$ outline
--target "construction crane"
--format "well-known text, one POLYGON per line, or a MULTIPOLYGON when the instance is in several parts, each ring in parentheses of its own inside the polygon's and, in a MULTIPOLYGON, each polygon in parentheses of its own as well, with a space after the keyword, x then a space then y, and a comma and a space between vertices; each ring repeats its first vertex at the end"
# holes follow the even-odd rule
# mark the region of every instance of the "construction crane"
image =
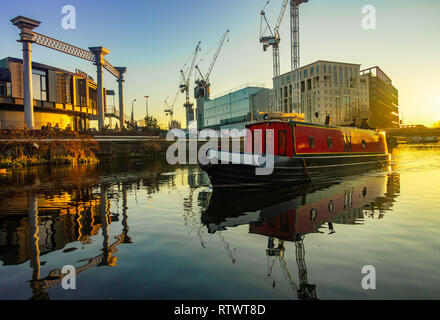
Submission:
POLYGON ((260 22, 260 36, 259 40, 263 45, 263 50, 267 51, 269 46, 272 46, 273 50, 273 72, 274 78, 280 76, 280 65, 279 46, 281 39, 280 40, 279 30, 284 17, 285 13, 289 0, 283 0, 282 7, 278 17, 277 22, 272 32, 270 25, 266 17, 265 9, 271 0, 268 0, 265 6, 260 13, 261 17, 260 22), (264 34, 267 29, 271 34, 266 36, 264 34), (266 25, 266 28, 263 32, 263 27, 264 21, 266 25))
POLYGON ((223 34, 220 40, 219 44, 211 62, 207 72, 205 76, 204 77, 198 65, 195 66, 201 78, 201 79, 196 80, 197 87, 195 89, 195 98, 197 98, 202 95, 203 96, 209 98, 209 89, 210 85, 209 80, 210 75, 217 59, 226 37, 230 30, 228 28, 223 34))
POLYGON ((290 0, 290 16, 291 38, 291 68, 293 72, 294 81, 293 96, 294 98, 293 105, 295 112, 300 113, 304 113, 301 97, 300 80, 300 57, 299 34, 299 5, 303 3, 307 3, 309 0, 290 0))
POLYGON ((197 102, 197 123, 199 131, 203 126, 203 100, 208 100, 210 97, 210 85, 209 78, 216 61, 220 52, 226 37, 230 30, 228 28, 223 34, 221 38, 218 46, 211 62, 208 69, 204 77, 198 65, 195 66, 200 76, 200 78, 195 81, 196 86, 194 90, 194 96, 197 102))
MULTIPOLYGON (((165 100, 165 108, 164 112, 166 113, 166 116, 170 116, 169 128, 172 129, 174 128, 173 116, 174 114, 174 107, 177 100, 178 96, 181 91, 180 85, 185 82, 183 79, 181 72, 179 72, 179 74, 178 87, 173 100, 172 101, 171 106, 168 102, 169 95, 165 100)), ((183 70, 193 56, 193 52, 188 58, 182 68, 182 70, 183 70)))
POLYGON ((178 88, 171 105, 168 102, 168 96, 165 100, 166 109, 164 111, 166 114, 166 116, 170 115, 169 129, 173 129, 173 124, 174 124, 173 120, 174 106, 177 100, 178 96, 180 92, 180 88, 178 88))
POLYGON ((200 49, 201 42, 199 41, 196 47, 195 51, 193 55, 192 63, 186 74, 184 73, 183 69, 181 70, 182 82, 179 87, 181 91, 181 94, 185 92, 186 96, 185 102, 184 106, 186 110, 186 128, 188 128, 190 122, 194 121, 194 118, 193 103, 190 102, 189 97, 190 78, 194 69, 195 63, 198 53, 200 49))

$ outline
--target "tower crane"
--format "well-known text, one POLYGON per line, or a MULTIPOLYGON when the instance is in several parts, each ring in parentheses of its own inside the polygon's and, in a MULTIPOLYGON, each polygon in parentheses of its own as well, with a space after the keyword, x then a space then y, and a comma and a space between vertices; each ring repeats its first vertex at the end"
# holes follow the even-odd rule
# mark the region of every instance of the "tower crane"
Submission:
POLYGON ((182 82, 179 87, 181 92, 186 94, 186 97, 184 106, 186 110, 186 127, 188 128, 190 122, 194 121, 194 118, 193 103, 190 102, 189 97, 190 78, 194 69, 195 63, 198 53, 200 49, 201 42, 199 41, 196 47, 195 51, 193 55, 192 63, 186 75, 183 70, 183 68, 180 72, 182 77, 182 82))
POLYGON ((226 37, 230 30, 228 28, 223 34, 221 38, 218 46, 211 62, 205 76, 204 77, 198 65, 195 66, 201 78, 195 81, 196 86, 194 90, 194 96, 197 102, 197 112, 196 110, 198 127, 199 131, 203 126, 203 111, 204 113, 203 104, 204 100, 210 99, 210 85, 209 78, 216 61, 220 52, 226 37))
POLYGON ((304 113, 301 96, 300 83, 300 58, 299 35, 299 5, 303 3, 307 3, 309 0, 290 0, 290 16, 291 38, 291 68, 293 72, 294 81, 293 98, 294 96, 293 106, 295 111, 300 113, 304 113))
POLYGON ((209 98, 209 86, 210 88, 209 78, 216 61, 225 40, 227 35, 228 34, 230 30, 228 28, 223 34, 220 40, 219 44, 211 62, 207 72, 205 76, 204 77, 198 65, 195 66, 201 78, 201 79, 196 80, 197 87, 196 87, 195 91, 195 95, 196 99, 201 94, 205 97, 209 98), (199 93, 200 88, 203 91, 199 93))
POLYGON ((259 40, 263 45, 263 50, 267 51, 268 47, 272 45, 273 51, 273 71, 274 77, 280 76, 280 68, 279 45, 281 40, 280 38, 279 31, 289 0, 283 0, 281 10, 278 17, 277 22, 272 32, 270 25, 266 17, 265 8, 269 4, 270 0, 268 0, 265 6, 261 11, 260 28, 260 36, 259 40), (265 21, 266 26, 266 30, 268 29, 270 31, 270 35, 264 36, 265 30, 263 32, 263 25, 265 21))
POLYGON ((168 102, 166 97, 165 102, 166 108, 164 111, 168 117, 168 115, 170 116, 169 129, 173 129, 173 124, 174 124, 173 120, 174 106, 177 100, 177 98, 180 92, 180 88, 178 88, 171 105, 168 102))

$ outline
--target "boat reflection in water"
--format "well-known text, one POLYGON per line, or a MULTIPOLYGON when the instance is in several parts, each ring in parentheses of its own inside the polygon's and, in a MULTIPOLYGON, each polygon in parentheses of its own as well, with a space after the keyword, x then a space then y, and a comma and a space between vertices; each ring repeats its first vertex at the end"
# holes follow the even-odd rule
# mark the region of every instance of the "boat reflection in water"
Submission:
POLYGON ((309 283, 305 258, 304 236, 311 233, 322 233, 326 232, 331 235, 337 232, 336 224, 361 224, 365 216, 380 219, 384 217, 384 212, 392 207, 400 191, 399 173, 386 173, 375 175, 366 175, 343 178, 330 183, 313 184, 294 189, 264 191, 251 190, 238 192, 233 188, 228 189, 221 188, 208 192, 201 193, 199 197, 205 203, 206 207, 201 216, 202 223, 206 225, 210 234, 236 226, 249 224, 249 233, 257 234, 267 237, 266 255, 268 259, 268 267, 267 276, 271 276, 273 264, 278 259, 285 276, 296 293, 299 299, 317 299, 316 285, 309 283), (295 252, 298 271, 299 285, 295 282, 285 262, 286 242, 293 242, 295 246, 295 252))

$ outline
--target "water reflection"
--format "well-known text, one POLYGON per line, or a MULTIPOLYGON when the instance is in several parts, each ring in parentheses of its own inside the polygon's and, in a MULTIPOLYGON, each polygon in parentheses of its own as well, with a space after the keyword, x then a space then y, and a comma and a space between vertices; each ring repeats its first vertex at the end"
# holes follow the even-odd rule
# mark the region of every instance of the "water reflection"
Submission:
MULTIPOLYGON (((337 224, 362 224, 365 218, 371 218, 382 219, 386 211, 392 207, 400 193, 400 175, 394 171, 387 174, 356 176, 326 183, 315 184, 302 187, 261 192, 256 190, 242 191, 238 192, 233 189, 216 189, 199 193, 200 203, 204 208, 201 219, 210 233, 217 233, 241 225, 249 225, 249 233, 267 237, 267 245, 265 252, 268 260, 267 265, 267 276, 272 278, 272 271, 275 261, 279 262, 285 278, 296 294, 298 299, 317 299, 316 285, 309 283, 307 272, 304 241, 305 235, 313 233, 326 233, 330 235, 337 233, 337 224), (297 266, 299 283, 296 283, 288 267, 285 259, 286 249, 286 242, 292 242, 295 248, 294 252, 297 266)), ((274 279, 271 286, 277 286, 274 279)))
MULTIPOLYGON (((92 238, 101 233, 103 241, 98 255, 76 261, 72 259, 71 264, 81 264, 75 268, 77 275, 93 267, 107 266, 112 267, 117 266, 117 247, 121 244, 130 244, 134 242, 129 235, 127 193, 142 187, 148 195, 158 192, 161 185, 174 185, 175 176, 160 174, 165 171, 172 172, 173 168, 159 162, 142 170, 142 163, 133 163, 131 168, 120 164, 114 172, 111 165, 55 169, 47 168, 33 168, 29 170, 15 171, 2 181, 2 196, 0 200, 0 260, 4 266, 19 265, 29 260, 32 274, 29 281, 32 294, 31 299, 50 299, 48 289, 60 285, 65 275, 61 272, 62 265, 46 274, 41 274, 40 269, 46 262, 40 259, 51 252, 61 250, 71 243, 78 242, 83 246, 92 245, 92 238), (120 233, 113 238, 109 236, 109 224, 120 224, 120 233), (120 222, 119 206, 111 208, 111 200, 116 200, 117 205, 122 200, 121 210, 122 218, 120 222)), ((77 248, 73 247, 61 251, 65 253, 74 252, 77 248)))
MULTIPOLYGON (((63 277, 61 270, 65 264, 74 265, 77 274, 96 268, 116 268, 121 262, 119 253, 134 247, 140 254, 130 267, 143 264, 142 250, 149 245, 143 232, 133 233, 130 229, 130 215, 137 214, 137 222, 143 222, 143 212, 132 208, 138 202, 172 193, 180 192, 178 199, 159 220, 171 217, 173 222, 163 223, 175 230, 178 218, 183 218, 184 231, 195 238, 203 251, 213 250, 210 240, 220 244, 232 265, 237 265, 237 252, 226 236, 227 229, 242 225, 248 225, 248 233, 266 237, 266 246, 261 248, 267 259, 266 276, 272 280, 272 288, 280 285, 275 279, 273 265, 279 264, 286 281, 299 299, 318 299, 317 284, 308 276, 304 240, 307 234, 318 233, 332 235, 338 232, 338 224, 362 224, 365 218, 383 219, 386 211, 391 208, 400 192, 400 175, 396 172, 369 174, 323 183, 281 190, 265 191, 229 189, 211 189, 207 175, 195 166, 176 168, 163 162, 145 163, 130 162, 102 164, 96 167, 56 168, 35 168, 13 172, 1 178, 0 217, 0 260, 3 266, 19 266, 26 263, 30 268, 21 282, 28 284, 29 296, 19 298, 48 299, 58 297, 49 289, 60 287, 63 277), (296 256, 297 277, 287 263, 289 255, 296 256), (289 242, 294 246, 293 252, 289 253, 289 242)), ((185 239, 165 230, 161 236, 165 239, 170 234, 180 241, 185 239)), ((195 251, 191 251, 193 255, 187 258, 191 264, 198 260, 195 251)), ((169 254, 180 255, 178 245, 174 250, 164 250, 169 254)), ((167 204, 162 201, 156 209, 167 204)))

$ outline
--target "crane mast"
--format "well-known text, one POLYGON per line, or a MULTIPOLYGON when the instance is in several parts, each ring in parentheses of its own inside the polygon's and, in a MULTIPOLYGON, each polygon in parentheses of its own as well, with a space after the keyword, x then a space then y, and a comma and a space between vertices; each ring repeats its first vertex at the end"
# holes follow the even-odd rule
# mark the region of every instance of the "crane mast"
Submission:
MULTIPOLYGON (((267 51, 268 47, 272 45, 273 53, 273 77, 275 78, 280 75, 280 61, 279 46, 281 39, 280 40, 279 30, 282 23, 289 0, 284 0, 278 17, 277 22, 272 32, 270 25, 267 20, 265 11, 264 11, 269 2, 268 0, 265 6, 261 11, 260 28, 260 41, 263 45, 263 50, 267 51), (271 34, 267 36, 264 35, 263 26, 264 22, 267 28, 271 34)), ((279 93, 275 91, 275 109, 279 110, 281 105, 280 100, 279 93)))
POLYGON ((190 102, 189 92, 190 80, 193 71, 195 66, 195 62, 199 51, 200 51, 200 46, 201 42, 199 41, 194 52, 193 57, 192 63, 186 75, 185 74, 183 70, 181 70, 182 80, 182 84, 179 86, 182 93, 185 92, 185 102, 184 106, 186 111, 186 128, 188 128, 190 122, 194 121, 194 116, 193 103, 190 102))
MULTIPOLYGON (((265 52, 270 45, 273 49, 273 71, 274 77, 280 76, 280 65, 279 48, 280 38, 279 31, 289 0, 284 0, 282 6, 281 10, 278 17, 277 22, 272 32, 270 25, 267 20, 266 14, 263 7, 260 14, 261 15, 260 26, 260 41, 263 45, 263 49, 265 52), (270 31, 270 35, 265 36, 262 28, 263 22, 266 24, 266 28, 270 31)), ((268 0, 265 7, 266 7, 269 2, 268 0)))
POLYGON ((291 38, 291 67, 293 75, 294 80, 293 97, 293 107, 296 113, 304 113, 301 96, 300 79, 300 57, 299 34, 299 5, 303 3, 307 3, 309 0, 290 0, 290 16, 291 38))

